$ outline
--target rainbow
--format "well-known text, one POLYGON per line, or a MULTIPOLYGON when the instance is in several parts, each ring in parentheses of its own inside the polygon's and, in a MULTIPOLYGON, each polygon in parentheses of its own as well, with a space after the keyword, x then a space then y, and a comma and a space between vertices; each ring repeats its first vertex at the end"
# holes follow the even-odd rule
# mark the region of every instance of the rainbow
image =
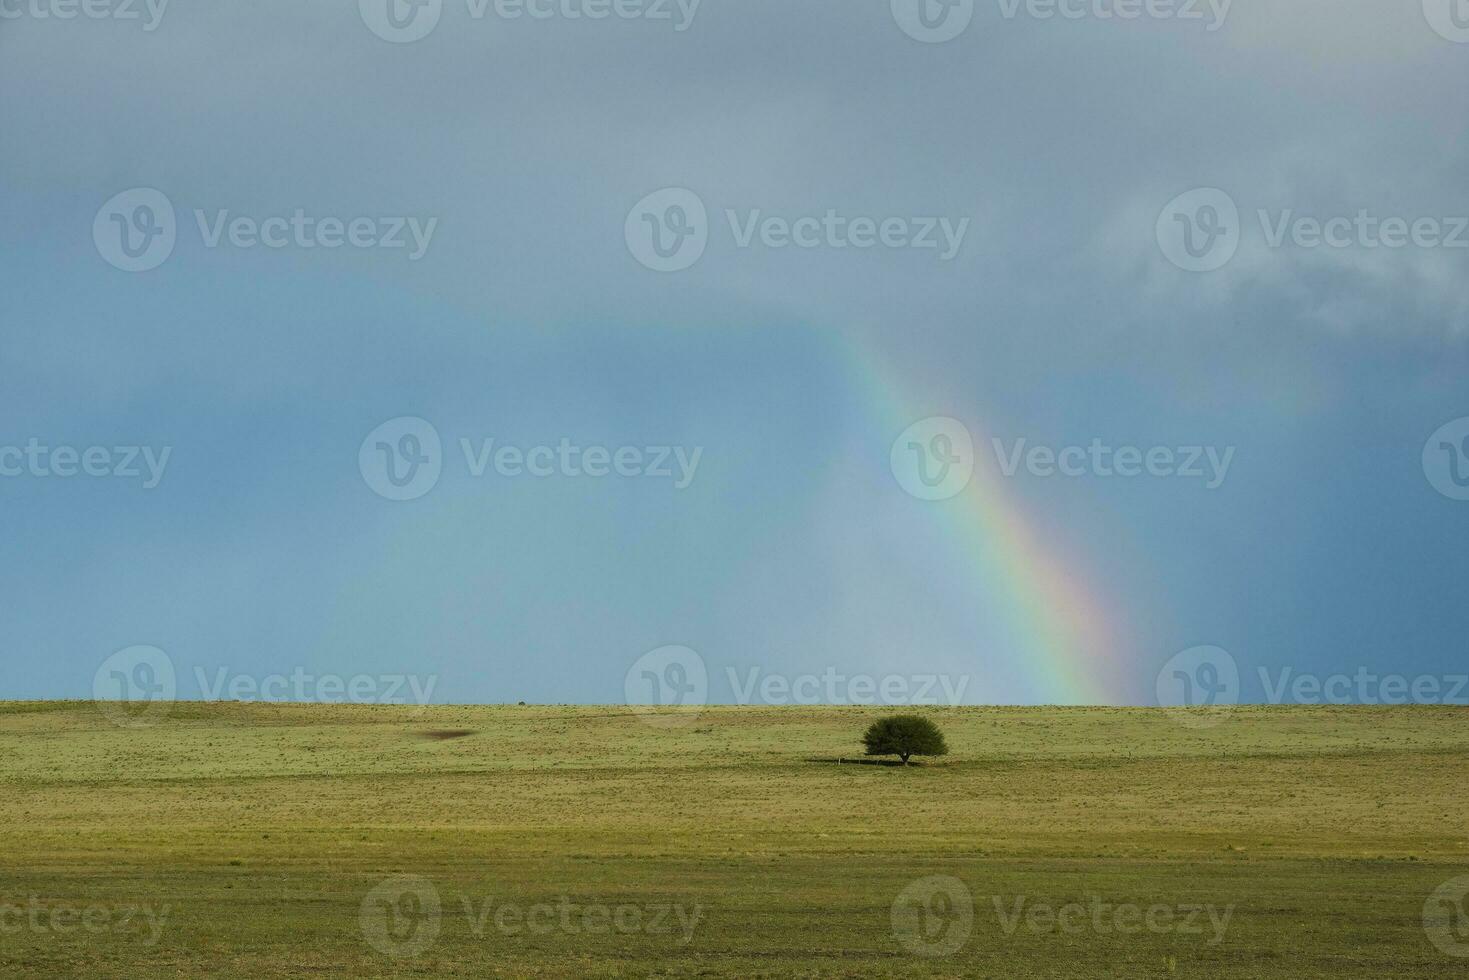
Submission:
MULTIPOLYGON (((959 416, 973 436, 976 459, 973 477, 965 491, 951 500, 924 504, 942 527, 954 553, 950 556, 963 570, 985 606, 1005 615, 1016 647, 994 654, 1015 657, 1028 684, 1027 703, 1086 705, 1129 703, 1118 687, 1124 673, 1119 660, 1118 628, 1105 611, 1113 607, 1082 577, 1083 565, 1062 553, 1039 532, 1009 483, 989 458, 990 438, 972 418, 959 416)), ((924 409, 927 399, 909 396, 897 367, 872 344, 858 340, 844 346, 867 403, 874 408, 880 428, 890 441, 910 425, 926 417, 957 414, 924 409)))

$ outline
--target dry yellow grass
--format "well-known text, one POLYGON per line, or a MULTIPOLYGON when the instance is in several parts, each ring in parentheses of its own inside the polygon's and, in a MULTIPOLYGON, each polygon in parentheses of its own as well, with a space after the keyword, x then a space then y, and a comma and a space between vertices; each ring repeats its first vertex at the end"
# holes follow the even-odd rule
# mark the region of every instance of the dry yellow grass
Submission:
POLYGON ((0 705, 0 818, 12 832, 0 858, 0 905, 170 907, 156 943, 136 934, 19 930, 0 941, 0 969, 8 976, 176 976, 873 975, 1445 976, 1469 966, 1436 950, 1423 928, 1423 904, 1437 885, 1469 871, 1469 821, 1462 804, 1469 777, 1469 714, 1452 708, 1239 708, 1215 728, 1192 729, 1164 712, 1132 709, 933 709, 954 754, 914 768, 854 764, 863 728, 883 711, 857 708, 716 708, 664 728, 625 708, 426 708, 179 704, 155 727, 117 728, 89 704, 0 705), (690 942, 670 935, 505 934, 464 914, 488 902, 522 908, 554 902, 704 909, 690 942), (1179 932, 1003 929, 1014 900, 1051 907, 1090 902, 1233 908, 1227 934, 1216 944, 1179 932), (359 912, 374 886, 401 873, 429 880, 442 900, 439 934, 419 955, 395 961, 364 939, 359 912), (907 885, 934 874, 958 879, 975 900, 972 934, 951 956, 917 957, 893 929, 892 904, 907 885))

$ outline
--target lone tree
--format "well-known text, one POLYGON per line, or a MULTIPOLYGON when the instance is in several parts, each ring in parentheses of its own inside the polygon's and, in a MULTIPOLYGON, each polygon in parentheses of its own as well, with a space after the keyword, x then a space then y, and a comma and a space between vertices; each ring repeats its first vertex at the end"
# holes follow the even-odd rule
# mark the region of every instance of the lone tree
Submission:
POLYGON ((912 755, 931 756, 947 755, 948 749, 944 737, 935 724, 926 718, 914 715, 898 715, 880 719, 872 724, 863 736, 865 754, 871 756, 898 755, 905 766, 912 755))

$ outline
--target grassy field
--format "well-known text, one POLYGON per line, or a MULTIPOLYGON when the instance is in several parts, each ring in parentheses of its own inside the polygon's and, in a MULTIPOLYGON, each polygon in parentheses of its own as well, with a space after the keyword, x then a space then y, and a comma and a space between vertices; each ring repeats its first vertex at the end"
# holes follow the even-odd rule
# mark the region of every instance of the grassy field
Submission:
POLYGON ((883 711, 863 708, 716 708, 664 728, 625 708, 427 708, 180 704, 152 727, 118 728, 90 703, 0 704, 0 977, 944 976, 1437 977, 1469 975, 1469 961, 1437 948, 1433 937, 1469 938, 1423 919, 1434 889, 1469 872, 1469 713, 1451 708, 1239 708, 1214 728, 1190 728, 1165 712, 1134 709, 933 709, 953 754, 917 768, 855 764, 862 729, 883 711))

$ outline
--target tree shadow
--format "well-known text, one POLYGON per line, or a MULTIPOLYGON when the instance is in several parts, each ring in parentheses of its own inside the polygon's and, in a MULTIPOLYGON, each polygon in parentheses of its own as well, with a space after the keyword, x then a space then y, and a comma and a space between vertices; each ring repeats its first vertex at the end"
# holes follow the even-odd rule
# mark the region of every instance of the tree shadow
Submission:
MULTIPOLYGON (((862 757, 806 757, 801 761, 816 764, 857 765, 895 767, 903 769, 904 765, 900 760, 894 759, 862 757)), ((922 767, 926 764, 915 759, 911 759, 906 767, 922 767)))
POLYGON ((421 733, 420 737, 426 739, 438 741, 452 740, 467 737, 478 733, 474 731, 465 729, 445 729, 443 730, 433 730, 421 733))

